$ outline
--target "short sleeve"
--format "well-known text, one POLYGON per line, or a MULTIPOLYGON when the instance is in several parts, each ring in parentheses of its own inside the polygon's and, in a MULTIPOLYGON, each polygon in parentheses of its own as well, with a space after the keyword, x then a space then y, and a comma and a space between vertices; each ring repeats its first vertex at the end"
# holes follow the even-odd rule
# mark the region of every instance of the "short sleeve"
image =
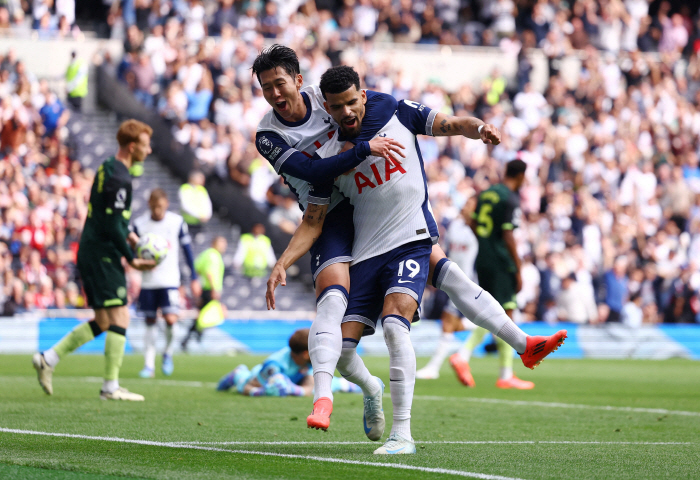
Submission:
POLYGON ((362 122, 362 126, 360 134, 351 140, 356 145, 363 141, 371 141, 384 126, 390 121, 397 109, 398 103, 396 99, 390 95, 378 92, 366 90, 367 100, 365 108, 365 115, 362 122))
POLYGON ((259 153, 268 160, 278 174, 280 174, 282 166, 287 159, 294 153, 299 151, 287 144, 285 140, 277 133, 270 131, 259 131, 256 135, 256 146, 259 153))
POLYGON ((521 213, 520 212, 520 208, 518 202, 511 196, 507 201, 505 207, 503 219, 502 230, 512 230, 519 227, 521 213))
POLYGON ((327 183, 318 184, 314 185, 309 183, 309 191, 307 199, 308 203, 318 205, 326 205, 330 204, 332 194, 333 190, 333 182, 325 182, 327 183))
POLYGON ((422 104, 408 100, 401 100, 398 104, 397 116, 403 125, 416 135, 433 135, 433 123, 438 111, 430 108, 422 104))
POLYGON ((118 172, 114 172, 116 173, 106 180, 102 194, 106 213, 111 214, 117 213, 121 214, 121 211, 125 210, 129 191, 131 188, 131 179, 122 178, 125 176, 118 172))

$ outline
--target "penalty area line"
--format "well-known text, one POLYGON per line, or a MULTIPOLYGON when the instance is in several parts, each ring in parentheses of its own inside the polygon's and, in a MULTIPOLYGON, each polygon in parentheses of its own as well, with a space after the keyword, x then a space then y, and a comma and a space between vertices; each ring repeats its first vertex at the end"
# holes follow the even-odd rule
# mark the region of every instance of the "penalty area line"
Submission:
POLYGON ((128 439, 117 437, 108 437, 61 433, 14 429, 0 427, 0 433, 69 438, 143 445, 179 449, 186 449, 238 454, 263 456, 343 464, 386 468, 393 469, 418 471, 428 473, 444 474, 484 480, 523 480, 516 477, 509 477, 456 470, 416 466, 412 465, 383 463, 333 458, 259 451, 239 450, 233 450, 208 446, 133 439, 128 439))

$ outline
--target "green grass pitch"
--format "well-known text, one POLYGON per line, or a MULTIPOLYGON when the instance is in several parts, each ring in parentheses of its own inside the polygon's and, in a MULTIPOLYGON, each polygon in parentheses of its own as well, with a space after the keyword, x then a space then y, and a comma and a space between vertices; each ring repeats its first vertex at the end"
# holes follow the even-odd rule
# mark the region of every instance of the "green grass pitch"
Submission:
MULTIPOLYGON (((534 371, 516 367, 517 376, 537 383, 532 391, 503 391, 495 388, 497 365, 495 358, 475 359, 472 364, 477 387, 469 390, 459 384, 446 364, 438 381, 417 380, 411 423, 419 452, 411 456, 378 457, 371 454, 378 444, 366 440, 362 427, 362 396, 337 393, 329 432, 306 429, 305 420, 311 409, 310 398, 250 398, 214 391, 214 382, 240 362, 251 366, 262 357, 176 357, 176 372, 170 379, 138 380, 142 357, 125 357, 121 384, 147 397, 144 403, 99 401, 103 359, 98 356, 73 355, 61 362, 54 377, 54 396, 48 397, 40 390, 28 356, 0 356, 0 478, 76 480, 121 478, 196 479, 230 478, 261 479, 451 478, 514 479, 617 479, 700 478, 700 364, 682 360, 659 361, 548 360, 534 371), (36 433, 69 434, 73 436, 49 436, 36 433)), ((388 358, 365 358, 368 368, 388 382, 388 358)), ((388 433, 391 423, 391 401, 387 394, 384 401, 388 433)), ((418 359, 419 368, 427 359, 418 359)))

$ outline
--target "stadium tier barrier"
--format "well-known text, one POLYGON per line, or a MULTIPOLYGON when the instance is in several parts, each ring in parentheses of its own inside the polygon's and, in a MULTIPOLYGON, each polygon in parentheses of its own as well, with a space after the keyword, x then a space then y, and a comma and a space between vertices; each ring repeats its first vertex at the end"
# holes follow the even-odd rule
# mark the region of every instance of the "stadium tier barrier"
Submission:
MULTIPOLYGON (((646 359, 660 360, 674 358, 700 359, 700 325, 688 324, 666 324, 633 329, 620 324, 606 324, 598 326, 567 324, 549 325, 537 322, 520 326, 530 335, 548 335, 561 328, 568 328, 568 338, 564 346, 552 355, 556 358, 646 359)), ((219 326, 206 330, 200 343, 190 341, 189 354, 227 354, 244 353, 261 354, 274 352, 287 343, 289 337, 296 329, 310 327, 314 312, 285 312, 229 311, 226 320, 219 326)), ((72 310, 68 311, 47 311, 4 318, 0 318, 0 354, 27 354, 49 348, 79 323, 92 318, 91 310, 72 310)), ((424 320, 412 326, 411 337, 417 356, 428 356, 433 353, 441 334, 440 321, 424 320)), ((127 353, 141 353, 145 324, 142 317, 135 316, 127 332, 127 353)), ((387 356, 387 350, 379 328, 375 335, 364 338, 360 345, 360 352, 368 355, 387 356)), ((78 349, 78 353, 103 353, 105 335, 101 336, 78 349)), ((184 336, 196 312, 185 312, 179 325, 178 338, 184 336)), ((160 335, 158 350, 163 350, 164 335, 160 335)), ((466 339, 468 331, 457 333, 458 339, 466 339)), ((484 354, 481 348, 475 352, 476 357, 484 354)))

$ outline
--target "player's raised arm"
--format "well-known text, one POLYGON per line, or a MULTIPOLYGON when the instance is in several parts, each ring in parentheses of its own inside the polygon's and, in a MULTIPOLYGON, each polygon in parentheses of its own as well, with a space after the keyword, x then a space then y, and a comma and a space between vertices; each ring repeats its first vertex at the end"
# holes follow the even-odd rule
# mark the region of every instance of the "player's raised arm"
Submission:
POLYGON ((473 139, 480 139, 486 144, 499 145, 501 138, 500 132, 494 125, 488 124, 475 117, 459 117, 438 113, 435 117, 432 128, 432 136, 452 136, 461 135, 473 139))
POLYGON ((274 266, 267 283, 266 301, 268 309, 275 309, 275 299, 274 292, 277 285, 286 286, 286 270, 307 252, 308 252, 320 235, 322 231, 324 222, 328 208, 328 203, 322 205, 309 203, 302 222, 295 232, 288 246, 274 266))

